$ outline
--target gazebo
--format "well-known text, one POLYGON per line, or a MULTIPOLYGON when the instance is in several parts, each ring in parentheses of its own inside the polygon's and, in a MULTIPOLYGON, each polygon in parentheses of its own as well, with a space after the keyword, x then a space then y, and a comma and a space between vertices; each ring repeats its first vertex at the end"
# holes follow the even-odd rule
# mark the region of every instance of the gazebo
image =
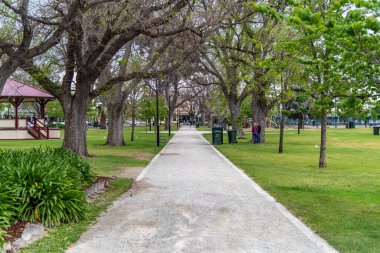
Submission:
POLYGON ((45 124, 45 105, 50 101, 55 99, 53 95, 43 90, 21 82, 11 78, 9 78, 6 82, 0 97, 0 103, 9 102, 14 108, 15 115, 10 119, 0 119, 0 139, 50 139, 60 139, 60 129, 50 128, 45 124), (37 117, 34 115, 29 119, 21 119, 19 116, 19 108, 22 102, 30 102, 39 104, 39 112, 37 117))

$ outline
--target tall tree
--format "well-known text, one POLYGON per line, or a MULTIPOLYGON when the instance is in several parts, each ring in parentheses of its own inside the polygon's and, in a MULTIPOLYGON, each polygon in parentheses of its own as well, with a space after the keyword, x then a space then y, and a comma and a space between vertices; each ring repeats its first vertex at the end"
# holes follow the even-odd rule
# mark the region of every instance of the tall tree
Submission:
MULTIPOLYGON (((242 37, 243 30, 237 25, 237 21, 240 19, 240 15, 234 13, 225 20, 225 25, 220 27, 211 38, 209 43, 203 49, 200 53, 202 54, 201 66, 204 72, 208 73, 214 76, 217 84, 227 101, 231 117, 232 129, 238 131, 238 134, 242 134, 242 129, 238 121, 240 107, 244 99, 249 95, 250 85, 245 82, 244 78, 246 74, 241 66, 242 52, 236 49, 245 44, 242 37)), ((236 11, 240 11, 239 7, 236 11)))
POLYGON ((49 1, 49 3, 39 3, 33 2, 32 7, 29 0, 21 0, 14 3, 7 1, 0 2, 0 94, 2 91, 6 80, 26 61, 44 53, 54 46, 58 44, 64 31, 75 18, 81 1, 76 0, 66 4, 59 1, 49 1))
POLYGON ((360 40, 362 36, 366 37, 371 33, 370 30, 374 28, 378 30, 378 22, 373 19, 373 15, 364 8, 371 1, 327 1, 321 0, 305 1, 297 1, 297 5, 293 9, 293 15, 290 19, 296 28, 302 36, 298 41, 299 58, 305 67, 305 73, 308 78, 309 85, 308 90, 309 94, 316 99, 316 103, 320 106, 321 120, 321 136, 319 166, 321 168, 326 168, 327 164, 326 160, 327 138, 327 115, 333 104, 333 97, 353 95, 357 93, 362 93, 367 90, 368 83, 373 83, 373 78, 368 75, 372 66, 368 66, 368 63, 362 61, 359 54, 362 50, 360 40), (354 2, 358 4, 356 7, 354 2))
MULTIPOLYGON (((183 14, 191 7, 187 1, 181 0, 170 0, 163 2, 151 1, 142 2, 120 1, 86 1, 79 6, 79 15, 66 31, 65 38, 61 41, 64 45, 63 56, 65 60, 64 69, 64 76, 60 84, 56 83, 43 72, 42 59, 38 61, 28 61, 22 68, 29 73, 47 90, 58 98, 63 108, 65 115, 65 133, 63 147, 66 149, 84 156, 88 155, 86 140, 85 113, 86 107, 92 99, 113 88, 116 83, 131 80, 135 78, 152 77, 152 72, 139 71, 127 74, 126 76, 113 79, 100 87, 94 87, 94 84, 106 66, 112 61, 114 57, 123 47, 127 43, 140 35, 154 37, 167 36, 190 30, 183 14), (172 23, 173 17, 182 17, 182 22, 172 23), (89 8, 96 3, 96 8, 89 8)), ((161 72, 157 71, 154 75, 158 76, 161 72)))

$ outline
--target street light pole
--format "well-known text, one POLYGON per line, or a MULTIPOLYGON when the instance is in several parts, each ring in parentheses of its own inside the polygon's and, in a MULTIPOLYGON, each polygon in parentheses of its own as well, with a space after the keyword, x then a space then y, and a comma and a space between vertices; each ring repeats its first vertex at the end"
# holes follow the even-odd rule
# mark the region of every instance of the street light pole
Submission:
MULTIPOLYGON (((177 125, 177 132, 178 130, 180 125, 179 122, 180 118, 179 113, 179 105, 176 106, 177 110, 177 122, 176 127, 177 125)), ((176 95, 176 101, 178 101, 178 97, 180 96, 179 89, 176 89, 175 93, 176 95)))
POLYGON ((158 82, 156 79, 156 131, 157 143, 157 147, 161 146, 160 145, 159 126, 159 110, 158 93, 158 82))
POLYGON ((171 107, 170 103, 171 103, 170 99, 170 95, 169 94, 168 107, 169 107, 168 112, 168 125, 169 123, 168 128, 168 132, 170 138, 171 135, 171 110, 170 106, 171 107))
POLYGON ((177 131, 179 128, 179 118, 180 120, 179 113, 179 107, 177 107, 177 131))

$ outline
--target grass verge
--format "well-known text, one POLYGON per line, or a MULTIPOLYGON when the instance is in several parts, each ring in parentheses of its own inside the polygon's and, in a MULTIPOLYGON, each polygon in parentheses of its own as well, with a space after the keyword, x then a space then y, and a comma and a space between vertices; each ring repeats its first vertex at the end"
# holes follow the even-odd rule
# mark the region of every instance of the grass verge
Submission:
MULTIPOLYGON (((251 144, 246 140, 242 140, 237 144, 215 146, 235 164, 242 169, 261 186, 292 212, 341 252, 379 252, 380 244, 380 137, 372 135, 372 129, 328 129, 327 159, 328 168, 323 170, 318 169, 318 165, 320 132, 315 130, 304 130, 299 136, 295 130, 289 130, 285 132, 284 154, 277 154, 279 135, 278 131, 267 131, 267 144, 251 144)), ((210 141, 211 135, 206 133, 205 137, 210 141)))

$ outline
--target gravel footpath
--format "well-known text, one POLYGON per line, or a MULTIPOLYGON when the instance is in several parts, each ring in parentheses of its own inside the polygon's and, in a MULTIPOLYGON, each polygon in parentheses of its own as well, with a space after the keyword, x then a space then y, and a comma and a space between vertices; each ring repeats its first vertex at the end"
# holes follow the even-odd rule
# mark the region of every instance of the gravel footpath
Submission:
POLYGON ((334 249, 297 219, 210 145, 193 129, 186 128, 179 131, 170 142, 140 175, 133 189, 118 200, 112 206, 66 253, 88 253, 167 252, 299 252, 336 252, 334 249))

